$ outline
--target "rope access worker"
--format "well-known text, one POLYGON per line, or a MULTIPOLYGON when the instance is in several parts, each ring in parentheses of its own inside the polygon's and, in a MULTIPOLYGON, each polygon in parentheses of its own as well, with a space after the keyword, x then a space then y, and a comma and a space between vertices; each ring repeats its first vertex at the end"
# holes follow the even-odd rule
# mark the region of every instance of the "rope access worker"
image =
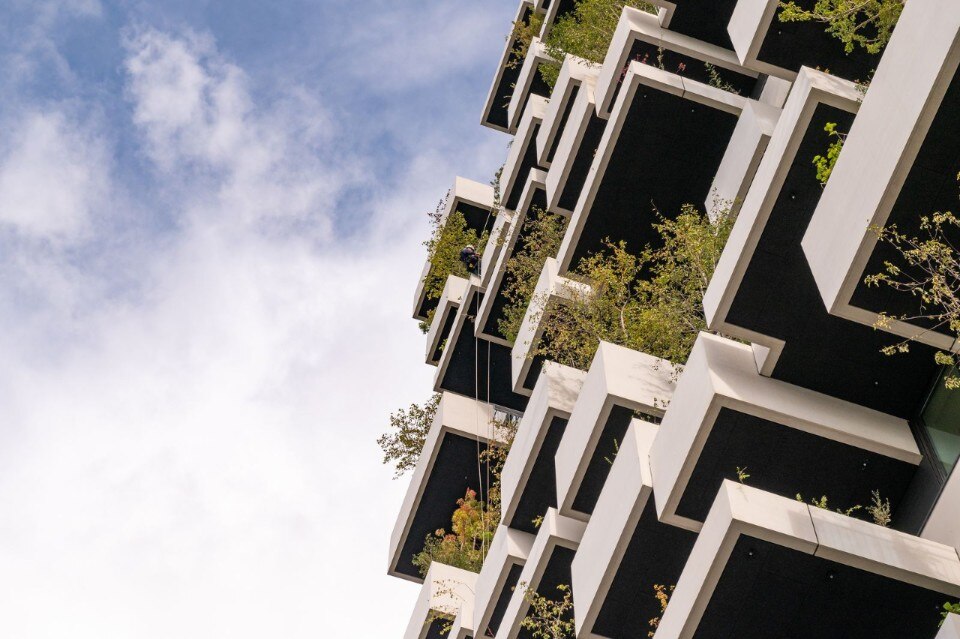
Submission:
POLYGON ((466 245, 461 251, 459 255, 459 259, 465 266, 468 273, 478 275, 480 267, 480 255, 476 252, 475 247, 471 245, 466 245))

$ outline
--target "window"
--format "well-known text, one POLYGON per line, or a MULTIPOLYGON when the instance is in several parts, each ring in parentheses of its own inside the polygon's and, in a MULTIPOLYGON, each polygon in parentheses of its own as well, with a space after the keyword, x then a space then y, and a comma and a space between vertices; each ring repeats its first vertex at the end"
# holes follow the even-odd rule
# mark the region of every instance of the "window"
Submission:
POLYGON ((945 371, 938 378, 921 413, 921 423, 933 448, 947 475, 952 471, 960 455, 960 389, 949 390, 944 386, 943 378, 945 371))

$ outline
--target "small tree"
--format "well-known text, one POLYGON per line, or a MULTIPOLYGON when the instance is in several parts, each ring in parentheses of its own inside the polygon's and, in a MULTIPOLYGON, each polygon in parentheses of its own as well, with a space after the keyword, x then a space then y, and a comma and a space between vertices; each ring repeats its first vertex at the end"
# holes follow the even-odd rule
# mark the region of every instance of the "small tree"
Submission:
POLYGON ((568 220, 564 216, 544 211, 538 207, 533 207, 526 219, 521 230, 523 245, 507 260, 501 293, 507 302, 498 325, 501 334, 510 342, 515 341, 525 314, 533 295, 540 273, 547 258, 556 256, 561 244, 568 220))
POLYGON ((576 629, 573 614, 573 605, 571 589, 568 584, 559 584, 556 589, 560 593, 559 598, 552 598, 541 595, 535 590, 528 587, 524 582, 519 585, 524 589, 524 598, 530 606, 527 616, 521 621, 521 627, 529 631, 534 639, 571 639, 575 637, 576 629))
POLYGON ((841 41, 847 54, 852 53, 858 46, 873 54, 879 53, 889 41, 904 6, 904 0, 817 0, 811 9, 805 9, 795 1, 780 2, 779 18, 780 22, 818 22, 826 25, 826 32, 841 41))
POLYGON ((548 309, 544 300, 533 300, 534 312, 539 313, 544 337, 533 351, 533 355, 542 355, 557 362, 586 370, 600 341, 608 341, 678 363, 684 363, 699 332, 706 328, 702 305, 702 299, 733 224, 733 219, 728 210, 719 211, 714 221, 691 205, 684 205, 676 219, 660 218, 654 226, 659 235, 660 247, 646 249, 640 255, 630 254, 624 242, 607 242, 603 250, 582 260, 572 276, 590 283, 590 292, 571 291, 571 298, 548 309))
POLYGON ((500 519, 498 497, 495 506, 491 488, 491 498, 489 504, 478 499, 475 490, 468 489, 464 497, 457 501, 457 507, 451 518, 451 532, 447 533, 443 528, 426 537, 424 549, 413 557, 413 563, 420 571, 421 575, 426 575, 430 565, 434 561, 479 573, 500 519))
MULTIPOLYGON (((954 244, 960 232, 960 220, 950 211, 919 218, 922 236, 909 236, 900 232, 895 224, 875 231, 881 241, 892 247, 900 259, 897 263, 885 260, 883 272, 867 276, 864 281, 869 286, 887 286, 911 296, 918 303, 916 312, 897 315, 880 312, 876 323, 877 328, 888 328, 893 320, 926 323, 928 328, 918 330, 917 334, 887 346, 882 351, 889 355, 908 352, 910 343, 929 331, 947 330, 955 337, 960 337, 960 257, 954 244)), ((935 353, 935 363, 950 367, 950 372, 944 375, 945 386, 949 389, 960 388, 960 377, 956 373, 957 360, 955 351, 935 353)))
POLYGON ((383 451, 383 464, 395 464, 395 479, 408 471, 414 469, 418 461, 428 432, 432 424, 441 398, 441 394, 434 394, 424 405, 411 404, 408 410, 400 409, 390 415, 390 431, 379 436, 376 441, 383 451))

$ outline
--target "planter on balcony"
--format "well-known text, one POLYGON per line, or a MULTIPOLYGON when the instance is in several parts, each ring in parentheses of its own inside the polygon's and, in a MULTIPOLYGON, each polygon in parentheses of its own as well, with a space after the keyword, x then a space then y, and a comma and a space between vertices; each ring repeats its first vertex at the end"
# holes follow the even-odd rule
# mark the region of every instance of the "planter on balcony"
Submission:
POLYGON ((522 116, 532 96, 538 96, 546 100, 550 98, 551 90, 540 74, 540 66, 553 60, 545 53, 545 47, 539 38, 533 38, 517 78, 508 106, 508 133, 516 133, 522 116))
POLYGON ((577 97, 582 87, 594 87, 599 70, 598 66, 574 56, 567 55, 562 65, 545 114, 536 138, 538 164, 548 168, 556 154, 561 137, 569 121, 577 97))
POLYGON ((467 280, 452 275, 448 278, 437 306, 426 340, 426 363, 434 366, 438 364, 445 344, 450 335, 462 298, 468 284, 467 280))
POLYGON ((737 479, 737 466, 749 469, 749 485, 787 497, 803 494, 807 499, 826 495, 833 504, 844 507, 869 504, 874 489, 891 502, 895 527, 900 523, 895 514, 922 458, 907 421, 759 375, 751 347, 719 336, 701 333, 685 366, 650 454, 659 520, 698 532, 724 479, 737 479))
POLYGON ((558 256, 561 273, 575 269, 581 259, 603 248, 605 239, 627 241, 628 250, 637 251, 656 240, 654 206, 665 216, 677 215, 683 204, 703 202, 708 196, 728 143, 747 100, 743 97, 636 62, 632 62, 578 200, 558 256))
MULTIPOLYGON (((451 213, 457 210, 463 214, 467 227, 475 231, 480 235, 491 228, 496 220, 496 216, 492 214, 494 195, 491 185, 482 184, 457 176, 449 194, 439 223, 442 227, 451 213)), ((430 310, 436 308, 438 300, 427 300, 425 288, 426 278, 432 266, 428 260, 423 269, 415 294, 413 314, 414 319, 425 321, 430 310)))
POLYGON ((483 296, 476 277, 472 277, 463 295, 463 299, 455 317, 446 345, 441 354, 434 379, 434 391, 449 391, 495 404, 512 410, 523 411, 528 397, 513 392, 511 381, 511 348, 507 346, 476 334, 474 320, 481 305, 483 296))
POLYGON ((519 576, 534 544, 534 535, 500 525, 495 535, 482 569, 477 579, 474 601, 472 627, 477 629, 477 637, 492 637, 496 635, 505 612, 514 591, 519 582, 519 576))
MULTIPOLYGON (((915 298, 885 287, 866 287, 863 277, 884 271, 884 261, 899 262, 898 254, 886 244, 879 244, 874 229, 894 223, 903 234, 923 236, 919 229, 921 216, 957 208, 957 175, 960 169, 960 128, 957 115, 960 111, 960 52, 955 45, 960 32, 960 6, 955 2, 936 0, 906 6, 897 26, 897 36, 886 50, 804 236, 801 244, 824 303, 832 314, 872 327, 879 312, 913 315, 919 311, 915 298)), ((947 351, 956 337, 948 330, 925 330, 917 325, 895 321, 883 329, 947 351)))
POLYGON ((709 84, 710 76, 705 63, 712 65, 724 80, 745 97, 753 94, 759 82, 757 72, 743 67, 732 50, 701 41, 671 30, 662 28, 657 16, 631 7, 625 7, 622 14, 596 83, 597 114, 608 117, 625 78, 625 71, 632 61, 644 60, 650 65, 662 64, 662 68, 673 72, 683 64, 683 78, 709 84))
POLYGON ((557 305, 589 294, 589 286, 583 283, 559 276, 557 261, 549 257, 545 263, 511 351, 511 365, 512 386, 515 393, 530 395, 544 362, 544 356, 533 354, 540 345, 543 332, 543 319, 553 312, 557 305))
POLYGON ((538 168, 537 163, 536 137, 547 108, 548 100, 539 96, 533 96, 528 102, 521 118, 519 126, 510 147, 501 175, 502 202, 505 209, 516 210, 521 200, 521 195, 531 171, 538 168))
MULTIPOLYGON (((449 635, 444 630, 459 614, 462 609, 471 607, 477 574, 451 566, 435 562, 431 566, 426 576, 403 639, 438 639, 449 635)), ((451 635, 457 639, 465 639, 466 635, 451 635)))
POLYGON ((867 79, 871 70, 876 67, 879 56, 868 53, 860 47, 850 54, 845 54, 842 42, 825 31, 827 25, 817 22, 781 22, 778 17, 780 0, 738 0, 728 25, 728 33, 741 64, 770 75, 790 79, 803 66, 828 69, 833 73, 843 78, 854 81, 867 79))
POLYGON ((414 581, 421 581, 420 573, 412 562, 414 555, 422 550, 426 537, 441 528, 449 529, 451 517, 457 502, 469 488, 478 490, 478 474, 485 476, 486 471, 485 462, 478 459, 478 452, 485 450, 491 430, 490 423, 493 418, 492 406, 452 393, 444 393, 412 476, 391 537, 388 574, 414 581))
POLYGON ((615 455, 617 443, 623 441, 630 422, 638 412, 648 421, 656 421, 661 417, 673 394, 674 367, 667 361, 636 351, 601 341, 582 386, 556 454, 557 494, 560 514, 586 521, 593 510, 610 469, 610 464, 603 458, 615 455))
MULTIPOLYGON (((557 585, 571 585, 571 576, 570 567, 584 530, 583 522, 560 516, 555 509, 549 509, 538 531, 526 562, 518 578, 518 582, 546 597, 552 597, 558 594, 557 585)), ((524 588, 517 587, 510 599, 497 633, 497 639, 516 639, 528 636, 521 628, 521 623, 528 613, 529 605, 524 595, 524 588)))
POLYGON ((726 481, 717 496, 656 632, 657 639, 703 638, 735 636, 742 639, 767 639, 775 636, 892 639, 907 637, 935 639, 943 603, 960 595, 960 562, 956 549, 752 488, 726 481))
POLYGON ((548 509, 557 507, 555 462, 554 457, 585 378, 584 372, 552 362, 546 362, 542 368, 526 410, 520 422, 508 457, 501 474, 501 511, 502 523, 515 529, 536 533, 535 519, 544 516, 548 509))
POLYGON ((614 460, 609 475, 585 531, 572 566, 573 593, 576 609, 577 636, 583 638, 632 639, 648 627, 648 621, 660 615, 660 604, 654 596, 653 586, 676 584, 696 537, 694 533, 659 521, 654 504, 653 483, 649 461, 650 447, 659 430, 656 425, 634 418, 614 460))
POLYGON ((829 141, 823 125, 833 121, 846 130, 859 106, 859 93, 853 84, 818 71, 802 69, 759 166, 703 301, 708 326, 717 332, 755 343, 758 368, 762 374, 903 418, 911 417, 928 391, 934 372, 932 352, 917 345, 909 353, 890 358, 879 353, 890 337, 872 329, 831 315, 826 311, 801 246, 801 239, 823 191, 817 180, 811 158, 826 151, 829 141))
MULTIPOLYGON (((515 50, 517 43, 514 38, 508 36, 491 86, 488 92, 481 118, 481 124, 490 128, 506 132, 508 128, 508 114, 507 110, 517 82, 523 60, 518 57, 515 50)), ((521 0, 515 17, 514 22, 526 22, 535 9, 532 0, 521 0)))

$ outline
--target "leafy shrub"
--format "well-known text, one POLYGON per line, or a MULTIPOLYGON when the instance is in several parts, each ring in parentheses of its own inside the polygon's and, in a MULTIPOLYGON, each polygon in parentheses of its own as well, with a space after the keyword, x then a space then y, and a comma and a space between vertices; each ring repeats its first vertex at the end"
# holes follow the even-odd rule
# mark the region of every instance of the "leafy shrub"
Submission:
POLYGON ((824 130, 832 141, 828 147, 826 155, 816 155, 812 161, 816 169, 816 177, 822 187, 825 187, 830 177, 841 152, 847 136, 847 134, 837 130, 837 123, 829 122, 824 125, 824 130))
POLYGON ((809 6, 809 2, 786 1, 780 3, 779 21, 784 22, 818 22, 826 25, 826 32, 841 41, 847 54, 852 53, 858 46, 873 54, 879 53, 889 41, 904 6, 904 0, 816 0, 811 9, 804 9, 801 4, 809 6))
POLYGON ((413 557, 413 563, 420 571, 421 575, 426 575, 430 565, 434 561, 478 573, 481 568, 486 554, 500 520, 499 497, 494 497, 492 488, 489 503, 478 500, 475 490, 468 489, 464 497, 457 501, 457 507, 451 518, 451 532, 447 533, 443 528, 426 537, 424 549, 413 557))
POLYGON ((424 405, 411 404, 408 410, 400 409, 390 415, 390 431, 379 436, 377 442, 383 452, 383 464, 395 464, 395 478, 410 470, 414 469, 419 459, 428 432, 433 422, 441 398, 441 394, 434 394, 424 405))
POLYGON ((550 598, 540 594, 525 583, 521 583, 520 587, 524 589, 524 597, 529 605, 528 615, 521 622, 521 628, 529 631, 532 637, 536 639, 574 639, 576 631, 573 613, 573 605, 571 587, 565 583, 557 586, 559 597, 550 598))

